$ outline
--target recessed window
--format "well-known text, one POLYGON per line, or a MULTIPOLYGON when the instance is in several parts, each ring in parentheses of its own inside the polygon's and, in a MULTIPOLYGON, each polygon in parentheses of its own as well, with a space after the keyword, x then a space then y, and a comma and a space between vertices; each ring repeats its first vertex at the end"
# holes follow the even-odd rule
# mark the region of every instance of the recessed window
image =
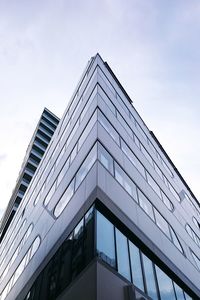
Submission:
POLYGON ((200 228, 200 224, 195 217, 193 217, 193 221, 195 225, 199 230, 200 228))

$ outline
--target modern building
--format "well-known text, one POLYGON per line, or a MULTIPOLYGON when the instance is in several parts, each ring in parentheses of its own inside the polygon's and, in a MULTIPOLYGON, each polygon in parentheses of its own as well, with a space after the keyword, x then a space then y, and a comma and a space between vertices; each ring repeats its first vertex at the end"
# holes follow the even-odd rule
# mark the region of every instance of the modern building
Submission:
POLYGON ((55 131, 51 143, 45 153, 2 241, 0 251, 0 300, 97 300, 140 300, 144 299, 165 300, 195 300, 200 298, 200 204, 154 135, 148 128, 132 104, 131 100, 106 62, 97 54, 89 62, 66 110, 55 131))
POLYGON ((45 108, 40 118, 30 142, 26 152, 26 154, 19 173, 17 181, 10 200, 6 210, 2 218, 0 226, 0 243, 6 233, 8 228, 25 193, 38 166, 45 151, 57 126, 59 122, 59 118, 58 118, 51 112, 46 108, 45 108))

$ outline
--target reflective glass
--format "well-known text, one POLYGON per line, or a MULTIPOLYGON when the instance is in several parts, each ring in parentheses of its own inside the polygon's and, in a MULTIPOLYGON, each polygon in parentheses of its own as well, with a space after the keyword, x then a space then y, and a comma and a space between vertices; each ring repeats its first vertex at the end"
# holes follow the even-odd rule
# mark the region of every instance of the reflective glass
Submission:
POLYGON ((141 143, 141 150, 144 155, 151 165, 153 165, 153 161, 151 157, 147 151, 141 143))
POLYGON ((150 176, 148 172, 146 172, 147 176, 147 181, 149 184, 160 198, 161 198, 161 193, 160 188, 153 178, 150 176))
POLYGON ((171 240, 170 232, 169 230, 169 226, 167 222, 162 216, 156 209, 154 209, 155 215, 156 223, 161 230, 167 235, 170 240, 171 240))
POLYGON ((98 158, 99 160, 108 171, 113 175, 114 175, 114 174, 113 158, 112 157, 100 143, 98 143, 98 158))
POLYGON ((62 196, 58 202, 55 208, 54 213, 55 217, 59 217, 62 212, 72 197, 74 193, 74 179, 73 179, 62 196))
POLYGON ((62 158, 64 154, 65 150, 65 147, 63 147, 62 150, 58 156, 56 161, 55 166, 57 166, 62 158))
POLYGON ((138 248, 130 241, 129 240, 129 244, 130 258, 131 266, 132 276, 133 284, 143 291, 144 291, 144 286, 142 270, 141 263, 140 253, 138 248))
POLYGON ((113 267, 116 267, 115 248, 114 237, 114 228, 113 224, 106 219, 101 213, 97 211, 97 252, 99 257, 107 263, 113 267))
POLYGON ((62 180, 64 176, 69 168, 69 164, 70 158, 68 158, 60 172, 57 178, 56 183, 57 188, 58 186, 62 180))
POLYGON ((97 110, 96 110, 89 121, 87 125, 83 131, 79 139, 78 144, 78 152, 79 150, 86 139, 87 137, 94 125, 97 120, 97 110))
POLYGON ((37 236, 33 243, 31 247, 31 252, 29 260, 29 262, 38 249, 40 245, 40 238, 41 237, 37 236))
POLYGON ((155 277, 153 268, 153 264, 152 261, 143 254, 142 254, 144 270, 145 275, 146 283, 147 292, 150 297, 155 300, 158 299, 156 285, 155 277))
POLYGON ((179 250, 179 251, 183 253, 183 250, 179 240, 178 239, 178 238, 175 233, 172 227, 170 225, 170 229, 173 243, 179 250))
POLYGON ((115 169, 115 176, 116 180, 120 183, 129 194, 138 202, 136 188, 136 186, 128 176, 121 168, 116 162, 114 163, 115 169))
POLYGON ((80 116, 80 121, 82 121, 85 115, 88 110, 89 107, 93 100, 96 95, 97 91, 97 86, 96 86, 93 91, 91 95, 90 96, 90 97, 85 106, 80 116))
POLYGON ((145 171, 144 167, 143 166, 137 158, 126 144, 123 140, 122 138, 121 140, 121 146, 122 150, 126 155, 132 163, 137 169, 141 174, 142 176, 146 178, 145 171))
POLYGON ((133 138, 133 132, 132 131, 124 119, 118 111, 117 112, 117 118, 121 124, 130 136, 133 138))
POLYGON ((117 254, 117 258, 118 272, 130 281, 131 280, 130 269, 129 259, 128 248, 127 238, 117 229, 116 230, 116 242, 117 254))
POLYGON ((46 196, 44 203, 45 206, 48 204, 52 197, 55 191, 56 185, 56 181, 55 181, 51 188, 46 196))
POLYGON ((99 109, 98 112, 98 120, 100 123, 113 139, 118 145, 120 144, 119 139, 119 135, 112 125, 111 124, 107 119, 102 113, 99 109))
POLYGON ((178 194, 170 183, 168 181, 170 191, 171 191, 174 196, 177 200, 178 201, 180 202, 180 198, 179 198, 178 194))
POLYGON ((161 299, 162 300, 176 300, 174 292, 174 290, 173 286, 172 281, 160 268, 156 266, 156 271, 158 283, 161 299))
POLYGON ((188 300, 192 300, 192 298, 185 292, 184 291, 185 299, 188 300))
POLYGON ((174 286, 177 300, 185 300, 183 291, 174 281, 174 286))
POLYGON ((93 165, 97 158, 97 144, 95 144, 89 153, 79 169, 76 175, 75 182, 75 190, 77 189, 86 176, 89 171, 93 165))
POLYGON ((70 158, 70 165, 72 163, 76 156, 77 152, 77 144, 76 144, 71 153, 70 158))
POLYGON ((138 190, 138 194, 140 207, 144 210, 153 221, 155 221, 153 210, 152 204, 150 202, 140 190, 138 190))
POLYGON ((116 114, 116 110, 115 107, 105 92, 99 84, 98 87, 98 95, 100 95, 100 96, 104 101, 113 113, 116 114))
POLYGON ((173 209, 173 205, 166 195, 161 191, 162 197, 164 203, 171 212, 173 209))

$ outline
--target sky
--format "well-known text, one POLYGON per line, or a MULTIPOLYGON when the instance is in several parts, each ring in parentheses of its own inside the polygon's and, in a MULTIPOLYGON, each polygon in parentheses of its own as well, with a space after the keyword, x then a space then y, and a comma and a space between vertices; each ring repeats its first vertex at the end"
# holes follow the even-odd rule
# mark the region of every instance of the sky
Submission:
POLYGON ((0 181, 0 217, 10 198, 13 189, 29 142, 44 107, 48 108, 58 116, 61 117, 81 75, 90 57, 99 52, 103 59, 107 61, 131 98, 135 107, 147 125, 155 134, 187 182, 198 199, 200 199, 200 141, 199 137, 200 121, 199 115, 200 109, 200 0, 169 0, 165 1, 155 0, 48 0, 0 0, 0 181))

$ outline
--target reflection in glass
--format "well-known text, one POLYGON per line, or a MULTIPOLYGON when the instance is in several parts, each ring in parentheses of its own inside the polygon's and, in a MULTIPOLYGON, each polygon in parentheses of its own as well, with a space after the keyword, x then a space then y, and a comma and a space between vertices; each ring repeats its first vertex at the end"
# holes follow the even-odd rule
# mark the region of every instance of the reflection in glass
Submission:
POLYGON ((106 219, 101 213, 97 211, 97 252, 99 257, 107 263, 113 267, 116 267, 115 253, 114 234, 114 228, 113 224, 106 219))
POLYGON ((174 286, 177 300, 185 300, 183 292, 183 291, 174 281, 174 286))
POLYGON ((114 175, 113 159, 112 157, 99 142, 98 144, 98 158, 99 160, 108 171, 113 175, 114 175))
POLYGON ((158 299, 156 286, 154 273, 152 261, 143 254, 142 254, 144 270, 146 280, 146 284, 147 292, 150 297, 155 300, 158 299))
POLYGON ((62 212, 70 200, 74 193, 74 179, 73 179, 62 196, 58 202, 55 208, 54 213, 55 217, 57 218, 62 212))
POLYGON ((75 190, 77 190, 77 189, 86 176, 89 171, 93 165, 97 158, 97 144, 95 144, 89 153, 79 169, 76 175, 75 184, 75 190))
POLYGON ((128 246, 127 239, 117 228, 116 230, 116 242, 117 254, 117 258, 118 272, 125 277, 130 281, 131 280, 129 263, 128 246))
POLYGON ((156 266, 156 271, 158 283, 161 299, 162 300, 176 300, 174 292, 174 290, 173 286, 172 281, 160 268, 156 266))
POLYGON ((116 180, 120 183, 129 194, 138 202, 136 188, 136 186, 128 176, 121 168, 116 162, 114 163, 115 169, 115 176, 116 180))
POLYGON ((133 284, 143 291, 144 291, 144 286, 142 270, 141 264, 140 253, 138 248, 130 241, 129 240, 129 244, 130 258, 131 266, 132 276, 133 284))
POLYGON ((156 223, 161 230, 167 235, 170 240, 171 240, 170 232, 169 230, 169 226, 165 219, 162 216, 156 209, 154 209, 156 221, 156 223))
POLYGON ((148 215, 153 221, 155 220, 153 210, 152 204, 149 201, 139 189, 138 191, 139 203, 141 207, 148 215))

